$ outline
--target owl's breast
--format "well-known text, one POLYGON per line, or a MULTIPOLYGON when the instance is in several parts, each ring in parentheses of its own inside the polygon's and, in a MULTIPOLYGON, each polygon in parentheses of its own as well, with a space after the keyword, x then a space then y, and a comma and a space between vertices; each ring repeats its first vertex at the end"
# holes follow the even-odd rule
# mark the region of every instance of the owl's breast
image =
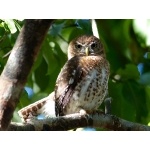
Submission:
POLYGON ((84 67, 83 69, 83 73, 84 75, 78 84, 77 84, 71 97, 68 106, 66 106, 66 114, 75 113, 76 113, 80 111, 80 109, 84 109, 86 112, 90 112, 100 106, 101 102, 102 103, 107 92, 108 86, 107 88, 108 80, 108 72, 106 67, 102 66, 101 67, 97 65, 97 67, 84 67))

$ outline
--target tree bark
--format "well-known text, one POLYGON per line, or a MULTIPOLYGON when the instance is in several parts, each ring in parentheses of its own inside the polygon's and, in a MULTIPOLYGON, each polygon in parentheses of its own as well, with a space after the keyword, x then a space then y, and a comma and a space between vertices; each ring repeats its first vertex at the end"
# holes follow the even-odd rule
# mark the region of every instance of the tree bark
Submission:
POLYGON ((88 115, 73 114, 60 117, 50 118, 49 118, 42 120, 33 119, 33 118, 26 123, 22 124, 23 123, 11 123, 8 129, 10 131, 64 131, 68 130, 73 129, 84 127, 92 127, 96 128, 96 127, 105 129, 109 130, 118 131, 150 131, 150 127, 145 125, 140 124, 131 122, 128 121, 109 114, 105 114, 101 112, 96 112, 96 113, 88 115))
POLYGON ((7 130, 7 128, 12 118, 13 113, 19 101, 20 96, 26 82, 28 75, 30 72, 32 66, 39 51, 42 43, 47 32, 53 20, 34 20, 30 19, 32 20, 25 20, 25 23, 18 37, 4 69, 0 77, 0 130, 7 130))

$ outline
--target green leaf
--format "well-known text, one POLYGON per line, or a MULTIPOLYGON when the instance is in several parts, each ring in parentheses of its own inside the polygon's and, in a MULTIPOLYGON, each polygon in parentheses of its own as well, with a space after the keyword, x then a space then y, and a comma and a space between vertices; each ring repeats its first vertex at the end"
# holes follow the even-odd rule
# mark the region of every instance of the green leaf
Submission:
POLYGON ((26 106, 30 104, 30 100, 28 96, 28 92, 27 94, 26 90, 23 90, 22 94, 21 95, 19 103, 17 107, 21 109, 21 108, 26 106))
MULTIPOLYGON (((127 81, 129 82, 125 82, 123 88, 123 96, 124 96, 126 100, 130 105, 128 108, 128 110, 130 109, 134 109, 131 111, 135 111, 135 121, 137 122, 141 122, 146 116, 147 118, 148 113, 148 109, 146 100, 146 96, 145 89, 144 90, 143 86, 139 85, 137 82, 133 81, 127 81)), ((143 121, 145 122, 144 119, 143 121)))
POLYGON ((147 85, 150 85, 150 72, 145 72, 147 73, 143 73, 140 77, 139 83, 147 85))
POLYGON ((146 59, 150 59, 150 52, 146 52, 144 56, 146 59))
POLYGON ((148 117, 148 110, 146 98, 145 99, 146 94, 144 88, 134 81, 119 82, 120 83, 109 81, 109 93, 113 100, 112 101, 112 113, 124 119, 130 120, 131 121, 142 122, 146 123, 146 117, 148 117))
POLYGON ((1 39, 4 35, 5 34, 5 30, 1 25, 0 28, 0 41, 1 39))
MULTIPOLYGON (((49 84, 50 78, 47 74, 47 68, 48 68, 47 64, 43 58, 42 61, 38 68, 34 71, 34 84, 38 85, 39 89, 39 92, 46 90, 46 88, 47 88, 49 84)), ((34 91, 34 88, 33 89, 34 91)))
POLYGON ((21 28, 21 25, 15 20, 13 20, 15 24, 15 25, 18 29, 20 32, 21 28))
POLYGON ((15 22, 11 19, 6 19, 4 20, 8 27, 11 33, 12 34, 16 32, 17 30, 16 25, 15 27, 15 22))
POLYGON ((60 23, 62 24, 56 24, 56 23, 52 25, 50 29, 50 33, 52 36, 56 36, 61 33, 62 30, 65 24, 65 22, 60 23))
POLYGON ((114 114, 124 119, 126 119, 131 121, 132 119, 132 121, 135 120, 135 109, 133 109, 134 107, 130 102, 125 99, 127 98, 123 95, 123 91, 124 85, 123 83, 117 83, 110 81, 109 82, 109 96, 112 97, 112 114, 114 114))
POLYGON ((48 66, 47 70, 48 68, 47 74, 49 75, 53 72, 59 67, 58 62, 54 56, 54 54, 52 50, 52 47, 49 45, 53 44, 55 47, 55 43, 54 42, 50 42, 48 41, 50 40, 46 39, 43 44, 42 48, 43 54, 43 56, 48 66))
POLYGON ((140 78, 140 74, 136 65, 132 64, 127 64, 125 67, 125 69, 119 69, 117 72, 117 74, 119 74, 123 80, 133 79, 136 80, 140 78))
POLYGON ((32 103, 33 103, 43 98, 48 96, 49 93, 45 93, 41 92, 40 93, 34 94, 32 98, 31 99, 32 103))
POLYGON ((92 28, 91 21, 88 19, 80 19, 76 21, 76 22, 79 26, 85 33, 86 34, 94 34, 92 32, 92 28))

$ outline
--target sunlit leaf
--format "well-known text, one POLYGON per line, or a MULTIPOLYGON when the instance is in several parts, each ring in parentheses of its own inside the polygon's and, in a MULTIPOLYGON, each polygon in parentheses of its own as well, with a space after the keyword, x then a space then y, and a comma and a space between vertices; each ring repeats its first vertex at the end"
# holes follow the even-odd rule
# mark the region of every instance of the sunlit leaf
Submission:
POLYGON ((15 24, 15 25, 18 29, 20 32, 21 28, 21 25, 15 20, 13 20, 15 24))
POLYGON ((17 30, 17 29, 13 20, 11 19, 5 19, 5 23, 6 23, 11 33, 12 34, 16 32, 17 30))
POLYGON ((142 43, 144 45, 150 46, 150 19, 134 19, 133 24, 133 28, 135 32, 140 39, 139 39, 142 43))

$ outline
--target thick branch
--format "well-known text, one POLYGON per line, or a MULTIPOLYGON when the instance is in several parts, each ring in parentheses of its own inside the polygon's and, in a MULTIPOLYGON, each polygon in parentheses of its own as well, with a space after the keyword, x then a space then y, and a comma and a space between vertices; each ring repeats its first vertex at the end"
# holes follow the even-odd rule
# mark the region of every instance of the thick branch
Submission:
POLYGON ((19 100, 20 95, 26 82, 27 78, 35 59, 38 53, 45 36, 52 22, 52 20, 26 20, 24 25, 17 39, 10 56, 0 78, 0 130, 6 130, 12 118, 13 113, 19 100))
POLYGON ((73 114, 56 118, 50 118, 43 120, 37 120, 35 119, 26 124, 15 123, 11 123, 8 129, 8 130, 15 131, 36 131, 40 130, 40 131, 44 130, 49 131, 63 131, 77 128, 82 127, 89 127, 87 126, 93 127, 97 127, 104 128, 108 130, 130 131, 150 131, 150 127, 145 125, 140 124, 127 121, 112 115, 104 114, 100 112, 98 112, 91 115, 87 115, 73 114))

